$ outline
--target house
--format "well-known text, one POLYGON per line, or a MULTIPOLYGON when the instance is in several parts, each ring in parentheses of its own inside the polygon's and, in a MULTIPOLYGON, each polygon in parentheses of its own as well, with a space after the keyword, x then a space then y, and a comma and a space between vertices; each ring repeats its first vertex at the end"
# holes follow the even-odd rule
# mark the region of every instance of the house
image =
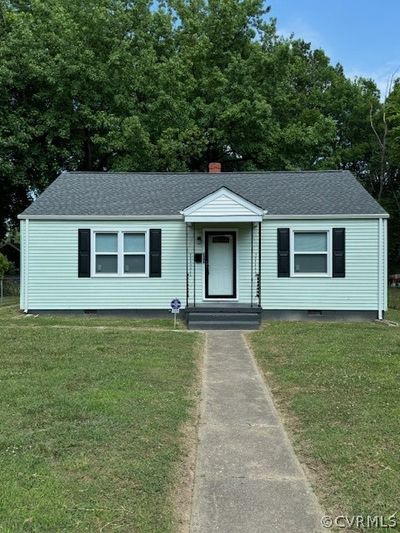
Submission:
POLYGON ((180 298, 191 327, 251 327, 258 324, 261 316, 271 319, 339 319, 382 318, 387 307, 387 214, 348 171, 328 171, 225 173, 215 163, 209 173, 128 173, 64 172, 20 216, 22 253, 21 307, 25 312, 57 310, 95 312, 128 311, 146 314, 168 311, 172 297, 180 298))

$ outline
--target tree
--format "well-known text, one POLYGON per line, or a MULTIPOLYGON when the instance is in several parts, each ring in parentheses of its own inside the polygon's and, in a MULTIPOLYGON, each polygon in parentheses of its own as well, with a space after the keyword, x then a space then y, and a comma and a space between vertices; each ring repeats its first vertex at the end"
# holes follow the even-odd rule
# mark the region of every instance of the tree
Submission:
POLYGON ((153 171, 206 170, 209 160, 222 161, 225 170, 266 170, 344 168, 353 171, 366 187, 392 211, 397 208, 400 132, 399 89, 396 83, 387 102, 386 166, 382 172, 382 155, 378 141, 383 136, 382 107, 376 85, 372 80, 346 78, 341 65, 332 65, 324 50, 315 50, 304 40, 277 36, 275 19, 268 19, 268 10, 262 0, 166 0, 154 4, 148 0, 8 0, 3 2, 0 25, 0 240, 15 223, 17 214, 64 169, 153 171))
POLYGON ((398 272, 400 267, 400 165, 400 80, 395 80, 393 75, 390 85, 390 91, 387 95, 384 104, 386 111, 387 133, 387 146, 386 155, 387 159, 386 168, 386 186, 382 200, 384 206, 390 214, 391 217, 389 225, 389 262, 392 272, 398 272))
POLYGON ((4 286, 3 288, 5 274, 6 274, 11 267, 12 265, 5 256, 1 253, 0 254, 0 299, 1 303, 3 300, 4 286))
MULTIPOLYGON (((4 236, 6 220, 14 218, 31 200, 33 196, 51 182, 63 168, 89 170, 118 168, 153 169, 157 162, 153 154, 151 134, 142 122, 152 101, 161 94, 157 66, 169 52, 170 30, 169 15, 151 11, 149 2, 128 3, 122 0, 34 0, 30 2, 7 2, 0 37, 0 174, 1 178, 0 215, 3 226, 0 237, 4 236)), ((164 110, 169 111, 165 101, 164 110)))
POLYGON ((387 110, 387 120, 390 131, 388 139, 388 157, 392 165, 398 168, 400 167, 400 79, 394 80, 392 91, 388 94, 385 102, 387 110))

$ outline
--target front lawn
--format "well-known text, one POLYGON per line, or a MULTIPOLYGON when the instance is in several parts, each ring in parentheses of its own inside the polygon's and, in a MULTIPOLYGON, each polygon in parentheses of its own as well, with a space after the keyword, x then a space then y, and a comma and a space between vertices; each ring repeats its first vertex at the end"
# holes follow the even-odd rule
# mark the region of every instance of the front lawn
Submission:
MULTIPOLYGON (((71 327, 75 328, 84 327, 110 328, 117 327, 121 328, 158 329, 165 329, 170 330, 173 326, 173 315, 164 318, 150 319, 140 319, 133 316, 123 316, 88 314, 80 313, 72 314, 53 314, 49 313, 31 314, 26 314, 20 311, 17 305, 11 306, 10 302, 6 308, 0 308, 0 327, 10 326, 14 327, 41 326, 53 326, 56 328, 66 328, 71 327)), ((183 320, 177 320, 177 329, 184 329, 183 320)))
POLYGON ((129 328, 129 320, 77 318, 25 317, 13 311, 2 309, 0 324, 0 531, 86 531, 163 532, 178 530, 171 495, 178 481, 178 470, 185 450, 182 426, 190 420, 196 394, 195 383, 201 337, 195 333, 167 330, 167 322, 134 321, 135 330, 129 328))
POLYGON ((259 364, 273 393, 300 458, 307 465, 322 504, 331 515, 389 515, 400 510, 400 429, 400 328, 370 323, 314 323, 310 322, 292 323, 275 322, 265 324, 262 330, 251 335, 250 339, 259 364))
POLYGON ((395 309, 400 310, 400 288, 395 287, 391 287, 390 286, 388 296, 389 294, 389 307, 395 309))
POLYGON ((15 305, 17 304, 19 300, 19 296, 5 296, 1 299, 0 297, 0 307, 15 305))

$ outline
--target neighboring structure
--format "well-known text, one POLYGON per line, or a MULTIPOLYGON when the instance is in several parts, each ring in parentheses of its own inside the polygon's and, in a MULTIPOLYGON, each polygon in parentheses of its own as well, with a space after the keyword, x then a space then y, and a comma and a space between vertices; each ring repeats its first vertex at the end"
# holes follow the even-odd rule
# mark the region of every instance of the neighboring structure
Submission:
POLYGON ((390 287, 400 287, 400 274, 394 274, 389 276, 389 281, 390 287))
POLYGON ((14 244, 10 243, 3 243, 5 244, 0 244, 0 253, 4 255, 7 259, 13 263, 15 267, 16 273, 19 274, 20 268, 20 250, 18 246, 14 244))
POLYGON ((101 173, 63 172, 20 217, 22 253, 21 308, 26 311, 55 310, 168 310, 171 298, 179 296, 192 321, 206 328, 219 319, 222 327, 235 319, 240 327, 258 320, 261 310, 267 318, 348 317, 382 318, 387 305, 387 214, 348 171, 222 173, 214 165, 214 173, 101 173))

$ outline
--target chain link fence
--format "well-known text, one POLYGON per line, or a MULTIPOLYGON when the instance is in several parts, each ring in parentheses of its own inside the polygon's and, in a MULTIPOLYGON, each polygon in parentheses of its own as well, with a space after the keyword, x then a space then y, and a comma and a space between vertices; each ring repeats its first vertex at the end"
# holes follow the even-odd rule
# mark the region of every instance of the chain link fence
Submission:
POLYGON ((19 299, 20 289, 20 278, 17 276, 9 276, 5 277, 2 283, 2 292, 0 286, 0 305, 10 305, 18 303, 19 299))

